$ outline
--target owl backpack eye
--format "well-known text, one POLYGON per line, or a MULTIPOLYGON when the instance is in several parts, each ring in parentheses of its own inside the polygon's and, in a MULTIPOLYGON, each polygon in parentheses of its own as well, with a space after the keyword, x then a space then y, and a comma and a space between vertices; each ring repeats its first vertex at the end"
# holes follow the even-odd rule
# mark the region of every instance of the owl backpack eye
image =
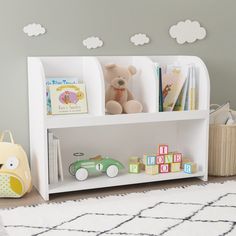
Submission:
POLYGON ((17 168, 19 164, 19 161, 16 157, 12 156, 14 157, 9 157, 7 160, 6 164, 5 165, 7 169, 13 170, 17 168))

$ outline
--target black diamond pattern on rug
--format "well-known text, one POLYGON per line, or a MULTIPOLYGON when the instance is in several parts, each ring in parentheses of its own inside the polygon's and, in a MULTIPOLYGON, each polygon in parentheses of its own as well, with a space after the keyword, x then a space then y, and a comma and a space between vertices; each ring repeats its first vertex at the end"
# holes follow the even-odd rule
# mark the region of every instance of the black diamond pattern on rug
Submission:
POLYGON ((39 231, 31 236, 36 236, 40 235, 51 236, 55 235, 59 236, 63 235, 70 236, 76 235, 80 236, 110 236, 114 235, 147 236, 170 236, 183 235, 182 232, 189 232, 189 236, 194 230, 197 235, 204 235, 204 230, 208 228, 207 235, 210 236, 236 236, 236 201, 231 201, 236 199, 236 193, 228 193, 223 195, 222 195, 213 201, 205 204, 180 202, 158 202, 150 206, 140 210, 137 214, 106 214, 94 212, 95 213, 84 213, 65 221, 51 227, 23 225, 5 225, 6 228, 27 228, 36 229, 39 231), (165 211, 166 207, 167 206, 175 212, 174 216, 165 211), (89 226, 83 222, 91 222, 89 226))

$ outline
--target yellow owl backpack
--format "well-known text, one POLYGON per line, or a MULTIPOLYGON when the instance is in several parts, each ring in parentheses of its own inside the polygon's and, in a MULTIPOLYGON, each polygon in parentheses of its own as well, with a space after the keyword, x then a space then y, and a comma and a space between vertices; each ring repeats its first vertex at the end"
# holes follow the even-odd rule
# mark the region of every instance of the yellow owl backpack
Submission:
POLYGON ((14 143, 11 131, 4 131, 0 137, 0 198, 17 198, 22 197, 25 193, 30 192, 32 185, 31 181, 31 177, 29 165, 26 153, 20 145, 14 143), (10 138, 10 142, 4 142, 3 140, 6 133, 8 133, 10 138))

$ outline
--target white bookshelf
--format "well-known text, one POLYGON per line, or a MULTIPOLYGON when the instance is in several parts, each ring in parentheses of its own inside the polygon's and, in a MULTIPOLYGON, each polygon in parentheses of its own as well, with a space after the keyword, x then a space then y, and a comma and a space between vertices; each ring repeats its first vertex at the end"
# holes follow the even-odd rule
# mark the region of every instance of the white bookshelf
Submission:
POLYGON ((150 182, 184 178, 198 177, 207 181, 208 146, 209 100, 210 87, 207 68, 200 58, 191 56, 106 56, 104 57, 28 57, 29 118, 30 122, 30 152, 33 183, 44 199, 48 200, 50 194, 63 192, 83 190, 150 182), (109 178, 105 175, 91 177, 80 183, 68 173, 69 164, 75 161, 72 154, 76 152, 84 152, 88 158, 99 154, 117 159, 127 166, 128 157, 132 155, 141 156, 145 153, 156 153, 157 143, 168 143, 172 151, 177 150, 182 152, 198 164, 199 172, 189 175, 181 172, 177 173, 159 174, 154 176, 150 176, 143 173, 139 174, 128 174, 126 169, 115 178, 109 178), (170 64, 175 63, 184 64, 195 63, 197 70, 197 110, 193 111, 173 112, 158 112, 158 86, 154 62, 161 64, 170 64), (125 65, 134 64, 138 72, 131 81, 130 88, 137 99, 142 102, 144 109, 143 113, 133 114, 105 115, 105 90, 106 86, 103 76, 102 65, 110 62, 125 65), (45 77, 67 77, 77 77, 86 84, 86 88, 88 104, 88 114, 55 115, 47 116, 45 77), (60 140, 63 160, 63 165, 65 180, 53 185, 48 185, 48 148, 47 133, 50 129, 60 140))

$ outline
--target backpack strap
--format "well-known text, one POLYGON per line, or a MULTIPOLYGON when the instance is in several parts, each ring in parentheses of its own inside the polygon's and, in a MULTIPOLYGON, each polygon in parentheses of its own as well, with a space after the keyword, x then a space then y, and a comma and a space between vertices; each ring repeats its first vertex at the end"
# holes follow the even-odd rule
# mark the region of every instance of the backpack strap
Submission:
POLYGON ((8 134, 10 138, 11 143, 15 144, 14 143, 14 140, 12 134, 10 130, 7 130, 3 131, 0 137, 0 142, 3 142, 5 135, 8 134))

